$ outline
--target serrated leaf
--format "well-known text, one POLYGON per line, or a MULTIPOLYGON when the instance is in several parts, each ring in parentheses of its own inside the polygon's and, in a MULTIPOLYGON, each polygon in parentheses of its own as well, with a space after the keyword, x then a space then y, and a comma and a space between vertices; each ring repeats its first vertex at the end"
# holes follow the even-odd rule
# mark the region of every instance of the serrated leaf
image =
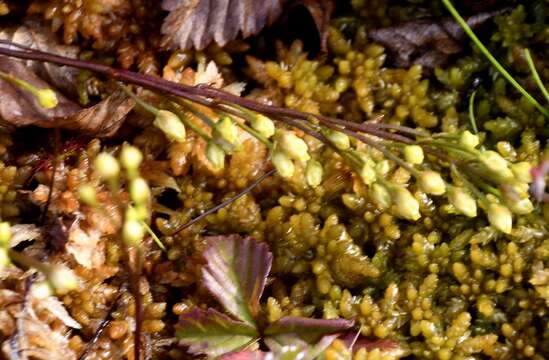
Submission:
POLYGON ((283 0, 164 0, 161 7, 169 13, 162 26, 163 40, 166 45, 177 46, 182 49, 194 48, 200 51, 213 41, 222 46, 234 39, 241 33, 244 38, 256 34, 267 25, 271 24, 278 18, 282 11, 283 0))
POLYGON ((178 323, 176 326, 176 336, 182 344, 189 346, 189 352, 193 354, 206 354, 210 356, 219 356, 226 353, 237 350, 249 343, 258 336, 257 330, 251 325, 231 318, 211 308, 207 310, 196 309, 188 313, 181 315, 178 323))
POLYGON ((354 324, 354 320, 338 319, 314 319, 302 317, 297 317, 287 316, 289 317, 284 317, 268 325, 264 332, 266 335, 273 336, 289 334, 293 334, 309 342, 316 342, 324 335, 336 333, 350 329, 354 324))
POLYGON ((259 313, 260 307, 259 300, 263 292, 272 262, 272 255, 266 244, 259 243, 250 237, 243 238, 237 235, 217 236, 208 238, 210 246, 204 253, 206 264, 202 270, 202 276, 205 285, 229 313, 251 325, 255 325, 255 317, 259 313))

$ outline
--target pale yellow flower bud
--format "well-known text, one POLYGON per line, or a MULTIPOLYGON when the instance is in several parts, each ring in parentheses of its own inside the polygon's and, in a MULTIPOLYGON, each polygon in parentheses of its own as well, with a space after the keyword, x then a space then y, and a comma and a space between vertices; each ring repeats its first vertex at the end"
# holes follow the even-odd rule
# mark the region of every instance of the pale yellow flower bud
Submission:
POLYGON ((169 140, 178 142, 182 143, 185 142, 186 136, 186 130, 184 125, 181 120, 177 115, 172 112, 165 110, 159 110, 156 115, 153 124, 163 132, 169 140))
POLYGON ((488 150, 489 151, 484 151, 480 153, 479 157, 479 161, 487 168, 493 172, 505 178, 509 178, 513 177, 513 174, 509 168, 506 160, 498 153, 494 151, 488 150))
POLYGON ((131 180, 129 185, 129 189, 130 197, 136 205, 140 205, 145 203, 149 200, 150 194, 150 190, 148 185, 146 181, 142 178, 136 178, 131 180))
POLYGON ((135 246, 137 247, 140 246, 141 241, 144 236, 144 229, 142 225, 139 221, 135 220, 125 220, 122 231, 122 237, 127 246, 135 246))
POLYGON ((304 140, 297 136, 291 131, 284 131, 278 138, 277 143, 280 149, 286 153, 290 158, 300 161, 306 161, 310 159, 310 155, 308 153, 308 147, 304 140))
POLYGON ((10 224, 7 222, 0 222, 0 247, 9 247, 9 242, 11 238, 12 235, 11 228, 10 224))
POLYGON ((474 149, 475 147, 479 145, 479 139, 478 135, 473 134, 467 130, 461 134, 459 141, 460 144, 465 147, 470 149, 474 149))
POLYGON ((110 180, 117 179, 120 173, 120 167, 118 161, 110 153, 102 152, 96 156, 94 162, 94 166, 97 172, 102 178, 106 180, 110 180))
POLYGON ((517 180, 524 183, 528 183, 532 182, 531 170, 532 166, 529 162, 520 162, 518 163, 514 163, 509 166, 513 174, 517 180))
POLYGON ((86 184, 79 186, 78 192, 79 194, 79 199, 85 204, 93 207, 98 205, 98 202, 95 189, 92 185, 86 184))
POLYGON ((364 163, 361 169, 360 170, 359 174, 363 182, 367 185, 369 185, 373 183, 377 178, 377 176, 373 166, 369 163, 364 163))
POLYGON ((313 159, 312 159, 308 161, 307 166, 305 171, 306 179, 308 185, 314 188, 321 184, 323 176, 323 168, 321 164, 317 161, 313 159))
POLYGON ((476 200, 467 192, 463 188, 457 187, 450 187, 448 190, 448 199, 451 204, 461 213, 469 217, 475 217, 477 214, 477 209, 476 200))
POLYGON ((384 159, 376 163, 375 167, 376 173, 378 176, 383 177, 387 175, 391 168, 390 162, 388 160, 384 159))
POLYGON ((512 212, 519 215, 523 215, 531 213, 534 209, 534 207, 531 201, 527 198, 523 198, 515 201, 506 201, 507 206, 508 205, 512 212))
POLYGON ((206 157, 212 166, 216 171, 224 169, 225 163, 225 153, 221 147, 212 141, 208 141, 205 152, 206 157))
POLYGON ((238 129, 236 125, 231 118, 227 116, 223 116, 220 120, 216 125, 216 130, 224 140, 231 144, 235 144, 238 137, 238 129))
POLYGON ((494 228, 504 233, 509 234, 512 229, 512 214, 510 210, 506 207, 502 205, 493 203, 488 207, 487 216, 490 223, 494 228))
POLYGON ((419 204, 415 197, 405 188, 398 186, 395 186, 391 191, 394 209, 398 215, 405 219, 414 221, 419 219, 421 215, 419 211, 419 204))
POLYGON ((129 145, 124 145, 121 151, 120 156, 120 161, 123 167, 127 170, 134 173, 138 170, 143 158, 141 151, 137 147, 129 145))
POLYGON ((67 267, 63 265, 54 265, 47 273, 47 278, 49 282, 54 289, 57 294, 65 294, 70 291, 78 289, 78 279, 72 270, 67 267))
POLYGON ((46 109, 51 109, 56 107, 58 103, 58 100, 55 93, 52 89, 40 89, 35 92, 36 97, 38 102, 40 106, 46 109))
POLYGON ((265 116, 261 114, 257 114, 254 118, 251 119, 251 124, 252 128, 259 132, 263 137, 269 138, 274 135, 275 131, 275 126, 272 120, 265 116))
POLYGON ((345 134, 339 131, 327 130, 324 135, 326 136, 326 137, 337 149, 342 150, 346 150, 350 148, 350 141, 349 137, 345 134))
POLYGON ((405 146, 403 151, 405 159, 408 163, 413 164, 421 164, 424 160, 424 153, 422 147, 418 145, 408 145, 406 146, 405 146))
POLYGON ((10 259, 8 253, 8 251, 6 247, 0 247, 0 271, 10 264, 10 259))
POLYGON ((381 209, 386 209, 390 207, 391 203, 391 196, 388 189, 380 183, 374 182, 369 189, 369 194, 370 196, 378 206, 381 209))
POLYGON ((292 161, 287 154, 281 151, 275 149, 272 154, 271 159, 272 162, 275 167, 280 175, 284 178, 288 178, 294 175, 295 167, 292 161))
POLYGON ((48 282, 44 281, 40 282, 38 282, 33 284, 31 288, 31 293, 33 298, 38 299, 45 299, 50 296, 52 295, 52 287, 48 282))
POLYGON ((420 189, 424 192, 428 194, 437 195, 441 195, 445 193, 446 189, 446 185, 440 174, 434 171, 429 170, 421 173, 418 179, 420 189))

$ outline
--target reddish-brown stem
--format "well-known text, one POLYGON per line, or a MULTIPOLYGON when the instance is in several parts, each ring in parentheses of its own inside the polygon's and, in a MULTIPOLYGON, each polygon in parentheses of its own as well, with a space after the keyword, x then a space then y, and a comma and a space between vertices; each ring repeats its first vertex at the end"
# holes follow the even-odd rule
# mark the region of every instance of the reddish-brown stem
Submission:
POLYGON ((202 84, 196 86, 192 86, 176 83, 160 78, 141 74, 126 70, 116 69, 105 65, 74 59, 23 47, 5 40, 0 40, 0 44, 8 45, 25 49, 18 50, 0 47, 0 54, 17 58, 47 62, 84 69, 105 75, 110 78, 181 97, 204 105, 211 106, 216 102, 237 104, 260 113, 277 118, 286 117, 284 118, 307 120, 313 117, 324 123, 329 123, 389 139, 393 138, 397 142, 408 138, 382 130, 383 128, 391 129, 417 136, 423 135, 416 130, 403 126, 387 124, 358 124, 322 115, 307 113, 292 109, 263 104, 253 100, 244 98, 210 86, 202 84), (207 99, 215 99, 215 102, 207 99))

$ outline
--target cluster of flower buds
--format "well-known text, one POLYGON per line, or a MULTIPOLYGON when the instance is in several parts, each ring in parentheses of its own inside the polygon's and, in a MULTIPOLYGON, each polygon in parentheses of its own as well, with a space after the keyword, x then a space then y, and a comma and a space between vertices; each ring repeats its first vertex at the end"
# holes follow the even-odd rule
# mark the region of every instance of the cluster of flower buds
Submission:
MULTIPOLYGON (((139 247, 146 230, 145 222, 148 218, 149 213, 148 208, 151 194, 150 189, 147 183, 139 174, 139 167, 143 158, 141 151, 135 147, 125 144, 120 153, 119 159, 106 152, 101 153, 96 156, 94 163, 95 170, 106 183, 111 187, 111 191, 117 191, 121 170, 124 169, 131 203, 127 208, 124 215, 124 222, 122 228, 122 238, 126 245, 134 247, 139 247)), ((97 200, 95 190, 91 185, 83 185, 79 190, 81 200, 87 205, 96 207, 100 206, 97 200)))

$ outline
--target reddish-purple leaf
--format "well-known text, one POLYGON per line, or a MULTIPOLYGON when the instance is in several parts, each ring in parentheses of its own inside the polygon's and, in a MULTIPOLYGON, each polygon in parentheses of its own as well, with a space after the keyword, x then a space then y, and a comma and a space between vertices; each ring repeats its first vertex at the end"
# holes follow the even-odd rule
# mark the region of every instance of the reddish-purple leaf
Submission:
POLYGON ((268 325, 264 332, 266 335, 273 336, 285 334, 293 334, 309 342, 316 342, 324 335, 340 332, 350 329, 354 324, 354 320, 338 319, 316 319, 301 317, 297 317, 287 316, 289 317, 284 317, 268 325))
POLYGON ((259 312, 260 308, 259 300, 263 292, 272 262, 272 255, 266 244, 260 243, 249 237, 243 238, 237 235, 209 237, 207 240, 211 246, 203 253, 206 263, 202 270, 202 275, 205 285, 229 313, 249 324, 255 324, 255 318, 259 312))
POLYGON ((220 360, 265 360, 267 353, 257 350, 255 351, 243 351, 233 352, 226 354, 223 355, 218 358, 220 360))
POLYGON ((539 202, 549 202, 549 195, 545 191, 546 187, 546 183, 545 178, 549 172, 549 161, 541 161, 539 165, 531 169, 532 181, 531 188, 531 192, 535 200, 539 202))
POLYGON ((188 313, 181 315, 178 323, 176 326, 176 337, 180 340, 180 344, 189 346, 188 351, 193 354, 206 354, 210 356, 219 356, 229 352, 238 350, 252 341, 258 336, 257 330, 251 325, 231 318, 211 308, 207 310, 196 309, 188 313))

